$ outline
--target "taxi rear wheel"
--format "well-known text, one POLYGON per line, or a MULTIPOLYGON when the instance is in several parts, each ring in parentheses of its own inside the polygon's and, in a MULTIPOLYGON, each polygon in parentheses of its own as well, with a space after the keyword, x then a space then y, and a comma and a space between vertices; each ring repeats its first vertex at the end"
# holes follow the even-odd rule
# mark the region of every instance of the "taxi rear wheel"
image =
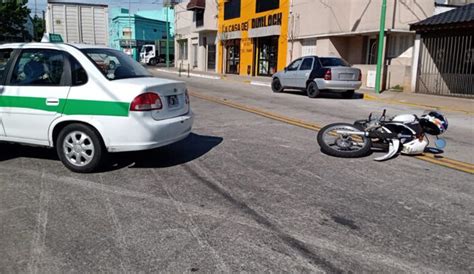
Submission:
POLYGON ((83 124, 70 124, 61 130, 56 141, 56 148, 58 156, 64 165, 73 172, 84 173, 89 173, 98 169, 102 163, 105 153, 105 149, 101 137, 95 130, 88 126, 83 124))

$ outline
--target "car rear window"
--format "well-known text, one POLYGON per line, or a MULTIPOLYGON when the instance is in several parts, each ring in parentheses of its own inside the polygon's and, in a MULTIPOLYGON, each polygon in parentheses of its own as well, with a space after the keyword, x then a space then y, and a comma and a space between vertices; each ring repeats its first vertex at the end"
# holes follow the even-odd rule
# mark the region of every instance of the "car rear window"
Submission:
POLYGON ((340 58, 319 58, 322 66, 325 67, 338 67, 336 66, 348 67, 349 65, 346 61, 340 58))
POLYGON ((142 66, 137 62, 123 52, 117 50, 102 48, 93 48, 89 49, 83 49, 81 50, 99 69, 106 78, 110 80, 126 79, 131 78, 147 77, 151 77, 151 74, 142 66))

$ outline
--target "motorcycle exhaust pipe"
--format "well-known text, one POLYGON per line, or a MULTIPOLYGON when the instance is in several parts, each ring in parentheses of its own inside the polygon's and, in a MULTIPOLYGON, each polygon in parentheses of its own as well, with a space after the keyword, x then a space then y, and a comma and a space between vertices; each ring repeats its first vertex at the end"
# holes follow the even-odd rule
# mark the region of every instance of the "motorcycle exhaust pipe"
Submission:
POLYGON ((414 136, 410 135, 407 135, 395 133, 388 133, 374 132, 354 131, 341 130, 337 130, 336 132, 337 134, 346 135, 354 135, 367 137, 372 138, 388 139, 399 138, 411 138, 414 136))

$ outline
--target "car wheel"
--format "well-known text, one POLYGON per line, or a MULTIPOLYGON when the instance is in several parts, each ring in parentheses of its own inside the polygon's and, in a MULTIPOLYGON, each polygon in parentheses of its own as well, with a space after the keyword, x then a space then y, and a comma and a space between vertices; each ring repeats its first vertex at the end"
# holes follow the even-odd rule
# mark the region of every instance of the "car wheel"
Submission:
POLYGON ((156 64, 157 63, 155 58, 153 58, 149 60, 149 64, 152 66, 155 66, 156 64))
POLYGON ((105 147, 99 134, 89 126, 81 124, 70 124, 60 131, 56 141, 56 148, 58 156, 64 165, 73 172, 84 173, 94 172, 101 164, 105 153, 105 147))
POLYGON ((318 89, 317 83, 313 81, 314 82, 310 82, 307 87, 307 96, 311 98, 315 98, 319 96, 320 92, 319 87, 318 89))
POLYGON ((355 91, 353 90, 349 90, 347 91, 342 93, 342 97, 346 99, 350 99, 353 98, 355 91))
POLYGON ((278 78, 274 78, 272 81, 271 86, 273 92, 278 93, 283 91, 283 88, 279 79, 278 78))

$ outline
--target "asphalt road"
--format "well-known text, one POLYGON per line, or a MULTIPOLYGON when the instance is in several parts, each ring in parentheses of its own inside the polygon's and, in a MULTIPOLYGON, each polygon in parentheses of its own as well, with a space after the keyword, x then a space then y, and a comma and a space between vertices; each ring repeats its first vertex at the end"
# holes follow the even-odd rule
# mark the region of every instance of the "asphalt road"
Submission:
MULTIPOLYGON (((474 272, 474 191, 472 175, 407 157, 399 157, 388 162, 379 163, 372 160, 374 156, 358 159, 338 159, 321 154, 315 140, 314 132, 192 97, 196 120, 193 134, 182 142, 152 151, 114 155, 109 165, 100 173, 84 175, 72 173, 65 169, 51 150, 2 144, 0 150, 0 272, 137 272, 240 272, 341 272, 474 272)), ((214 82, 207 84, 202 80, 192 79, 187 84, 192 91, 222 96, 303 119, 313 119, 322 123, 334 121, 381 107, 361 100, 341 100, 333 98, 308 101, 306 97, 295 94, 281 94, 265 97, 268 92, 264 89, 231 83, 214 82)), ((453 114, 454 121, 465 119, 453 114)), ((404 111, 398 105, 395 110, 404 111)))

